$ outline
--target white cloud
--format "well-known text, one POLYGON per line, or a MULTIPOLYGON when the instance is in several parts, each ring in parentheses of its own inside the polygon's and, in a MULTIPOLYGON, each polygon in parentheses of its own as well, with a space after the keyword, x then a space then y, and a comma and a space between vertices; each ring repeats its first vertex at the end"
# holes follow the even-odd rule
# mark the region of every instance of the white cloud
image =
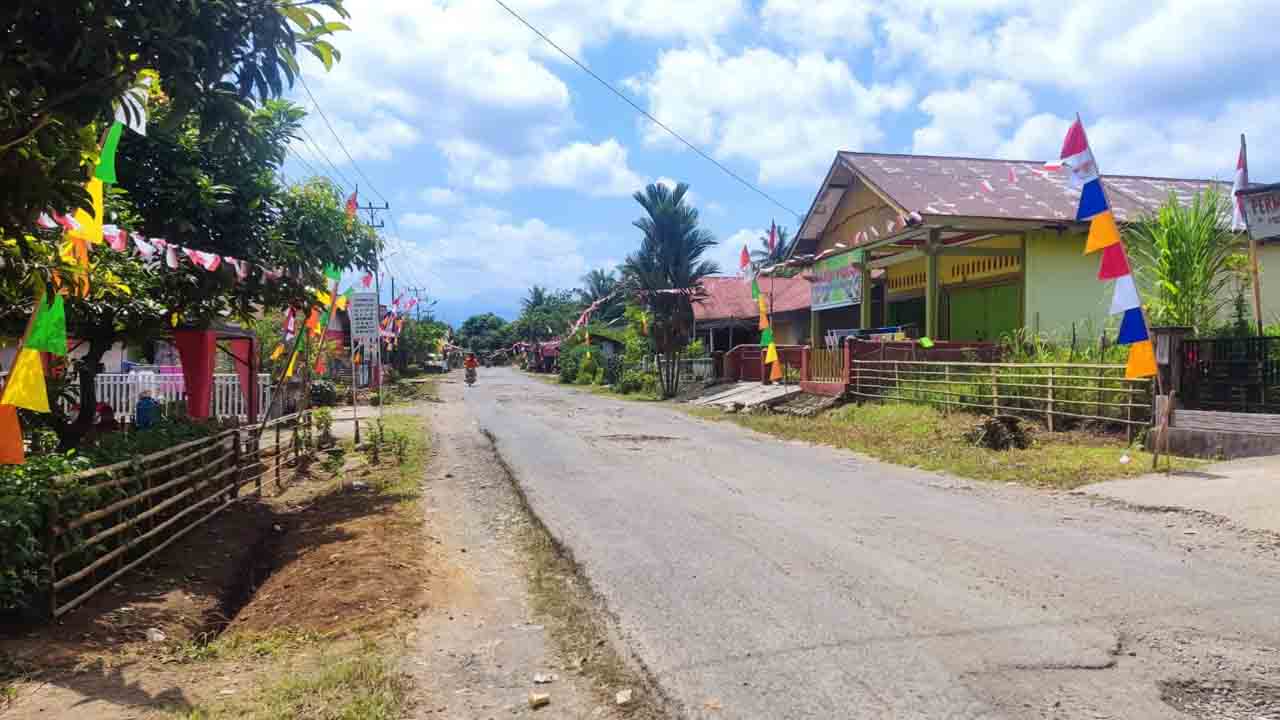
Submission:
POLYGON ((429 287, 433 297, 448 301, 482 298, 526 289, 533 284, 555 287, 573 287, 580 276, 595 265, 589 263, 583 248, 587 240, 579 233, 552 226, 538 218, 513 219, 503 211, 484 207, 464 208, 458 217, 441 223, 430 242, 415 242, 393 237, 387 265, 394 272, 429 287))
POLYGON ((815 41, 829 46, 837 43, 844 47, 865 47, 873 42, 873 5, 869 2, 853 2, 849 0, 766 0, 760 12, 765 29, 787 39, 797 46, 811 45, 815 41))
POLYGON ((423 201, 434 206, 450 206, 458 204, 461 200, 460 196, 457 192, 450 188, 440 187, 429 187, 420 192, 420 196, 423 201))
POLYGON ((439 144, 448 163, 450 183, 477 189, 503 192, 517 186, 546 187, 573 190, 595 197, 627 196, 644 186, 645 180, 628 166, 628 150, 613 137, 599 144, 576 142, 557 148, 528 155, 505 156, 492 149, 463 138, 456 138, 439 144))
POLYGON ((1016 83, 1004 80, 975 80, 965 89, 934 92, 925 97, 919 104, 920 109, 931 117, 930 124, 914 131, 914 152, 921 154, 986 155, 993 153, 1000 144, 1002 133, 1031 111, 1034 106, 1030 93, 1016 83))
POLYGON ((767 228, 755 229, 745 228, 739 230, 720 242, 712 251, 708 259, 714 260, 719 266, 722 275, 736 275, 739 271, 741 253, 745 244, 749 252, 760 248, 759 238, 768 233, 767 228))
POLYGON ((441 219, 434 215, 426 213, 416 213, 410 212, 400 216, 401 221, 405 227, 422 230, 427 230, 438 227, 441 223, 441 219))
MULTIPOLYGON (((878 122, 884 113, 905 107, 914 93, 907 86, 862 85, 844 61, 810 52, 792 58, 764 48, 749 48, 737 55, 710 46, 661 52, 655 72, 627 80, 628 86, 647 97, 652 113, 696 144, 710 147, 717 158, 742 160, 757 164, 759 181, 809 184, 827 167, 838 148, 864 149, 884 137, 878 122)), ((646 123, 641 127, 648 144, 678 148, 676 142, 658 128, 646 123)))

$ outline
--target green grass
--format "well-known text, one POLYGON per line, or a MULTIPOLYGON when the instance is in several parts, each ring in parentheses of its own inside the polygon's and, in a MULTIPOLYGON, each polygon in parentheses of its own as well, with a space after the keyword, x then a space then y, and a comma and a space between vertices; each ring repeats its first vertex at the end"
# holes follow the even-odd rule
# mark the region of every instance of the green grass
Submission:
POLYGON ((397 669, 395 657, 373 642, 366 639, 350 651, 322 653, 303 667, 290 668, 279 681, 262 689, 249 703, 231 703, 195 708, 177 715, 184 720, 222 720, 226 718, 294 718, 312 720, 397 720, 405 709, 409 685, 408 679, 397 669))
POLYGON ((220 636, 208 642, 193 640, 176 643, 170 649, 168 655, 171 660, 188 663, 224 660, 267 659, 276 657, 322 639, 319 635, 286 629, 259 634, 245 634, 233 633, 220 636))
MULTIPOLYGON (((888 462, 928 470, 948 472, 973 479, 1018 483, 1035 487, 1069 489, 1100 481, 1141 475, 1151 471, 1151 455, 1116 438, 1078 433, 1036 432, 1032 446, 1026 450, 993 451, 971 445, 962 436, 979 418, 963 412, 948 415, 928 406, 889 403, 881 404, 848 405, 815 418, 798 418, 787 415, 726 414, 707 408, 686 408, 693 415, 709 419, 731 421, 748 428, 790 440, 800 440, 854 450, 888 462), (1126 454, 1131 460, 1126 465, 1120 461, 1126 454)), ((1197 460, 1174 458, 1174 469, 1188 469, 1203 464, 1197 460)))

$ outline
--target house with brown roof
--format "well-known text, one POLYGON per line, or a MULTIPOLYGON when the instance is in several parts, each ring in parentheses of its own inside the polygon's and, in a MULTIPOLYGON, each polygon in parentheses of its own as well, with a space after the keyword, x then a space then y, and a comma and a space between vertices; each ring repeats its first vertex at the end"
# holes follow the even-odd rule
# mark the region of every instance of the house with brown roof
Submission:
MULTIPOLYGON (((1098 257, 1082 254, 1088 225, 1075 220, 1080 191, 1070 186, 1069 173, 1045 169, 1044 162, 849 152, 838 152, 798 232, 792 258, 813 257, 810 337, 820 338, 835 330, 903 325, 913 325, 921 336, 958 341, 993 341, 1018 328, 1061 336, 1098 337, 1109 321, 1110 287, 1097 279, 1098 257)), ((1131 222, 1161 206, 1172 195, 1184 202, 1213 185, 1229 195, 1231 185, 1207 180, 1107 175, 1102 180, 1117 220, 1131 222)), ((1280 282, 1263 283, 1264 319, 1280 313, 1280 282)), ((1280 270, 1280 243, 1268 243, 1260 249, 1260 263, 1280 270)))
MULTIPOLYGON (((701 339, 708 351, 727 351, 740 344, 754 344, 759 342, 759 305, 752 297, 750 280, 740 277, 712 276, 703 279, 702 284, 705 294, 693 307, 695 319, 695 338, 701 339)), ((794 345, 807 343, 810 321, 810 284, 805 278, 761 277, 759 281, 761 292, 769 309, 776 343, 780 345, 794 345)))

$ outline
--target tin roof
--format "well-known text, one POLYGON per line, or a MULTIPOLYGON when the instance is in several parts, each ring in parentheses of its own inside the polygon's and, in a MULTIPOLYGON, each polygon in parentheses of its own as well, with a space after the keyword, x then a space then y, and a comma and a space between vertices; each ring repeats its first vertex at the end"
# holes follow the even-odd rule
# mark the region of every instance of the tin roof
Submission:
MULTIPOLYGON (((759 316, 758 304, 752 299, 750 282, 742 277, 712 276, 703 279, 702 284, 706 294, 700 301, 693 304, 695 319, 700 322, 731 319, 738 320, 753 320, 759 316)), ((808 309, 810 305, 810 282, 801 277, 783 278, 762 277, 759 281, 763 292, 772 294, 772 311, 777 313, 808 309)))
MULTIPOLYGON (((858 172, 873 186, 905 212, 917 212, 923 215, 953 216, 1074 223, 1081 190, 1071 187, 1069 172, 1044 169, 1044 161, 1034 161, 851 152, 841 150, 837 158, 858 172)), ((1215 185, 1224 192, 1230 193, 1230 184, 1208 180, 1116 175, 1103 175, 1103 184, 1113 210, 1120 221, 1136 220, 1142 213, 1155 210, 1173 194, 1181 202, 1189 202, 1195 194, 1215 185)))

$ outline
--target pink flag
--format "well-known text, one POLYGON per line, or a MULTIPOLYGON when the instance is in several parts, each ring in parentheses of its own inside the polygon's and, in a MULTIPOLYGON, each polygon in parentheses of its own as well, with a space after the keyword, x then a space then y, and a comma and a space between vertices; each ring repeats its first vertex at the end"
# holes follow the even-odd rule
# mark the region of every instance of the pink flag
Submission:
POLYGON ((1014 166, 1010 165, 1008 168, 1008 179, 1011 184, 1016 184, 1018 180, 1016 172, 1014 166))
POLYGON ((59 226, 48 213, 41 213, 37 220, 37 225, 44 229, 53 229, 59 226))
MULTIPOLYGON (((179 267, 178 246, 169 244, 165 248, 165 261, 168 268, 176 270, 179 267)), ((164 241, 156 240, 155 243, 158 244, 164 241)))
POLYGON ((103 225, 104 238, 112 249, 117 252, 123 252, 127 249, 128 243, 128 236, 126 232, 114 225, 103 225))
POLYGON ((986 179, 982 179, 980 183, 981 187, 988 193, 994 193, 994 188, 990 181, 986 179))
POLYGON ((145 259, 151 258, 157 251, 156 247, 146 240, 144 236, 135 232, 130 235, 140 255, 145 259))
POLYGON ((370 288, 374 278, 373 277, 372 273, 366 273, 362 279, 362 283, 363 287, 367 289, 370 288))
POLYGON ((76 220, 69 216, 55 213, 54 220, 67 231, 79 230, 80 224, 76 220))

